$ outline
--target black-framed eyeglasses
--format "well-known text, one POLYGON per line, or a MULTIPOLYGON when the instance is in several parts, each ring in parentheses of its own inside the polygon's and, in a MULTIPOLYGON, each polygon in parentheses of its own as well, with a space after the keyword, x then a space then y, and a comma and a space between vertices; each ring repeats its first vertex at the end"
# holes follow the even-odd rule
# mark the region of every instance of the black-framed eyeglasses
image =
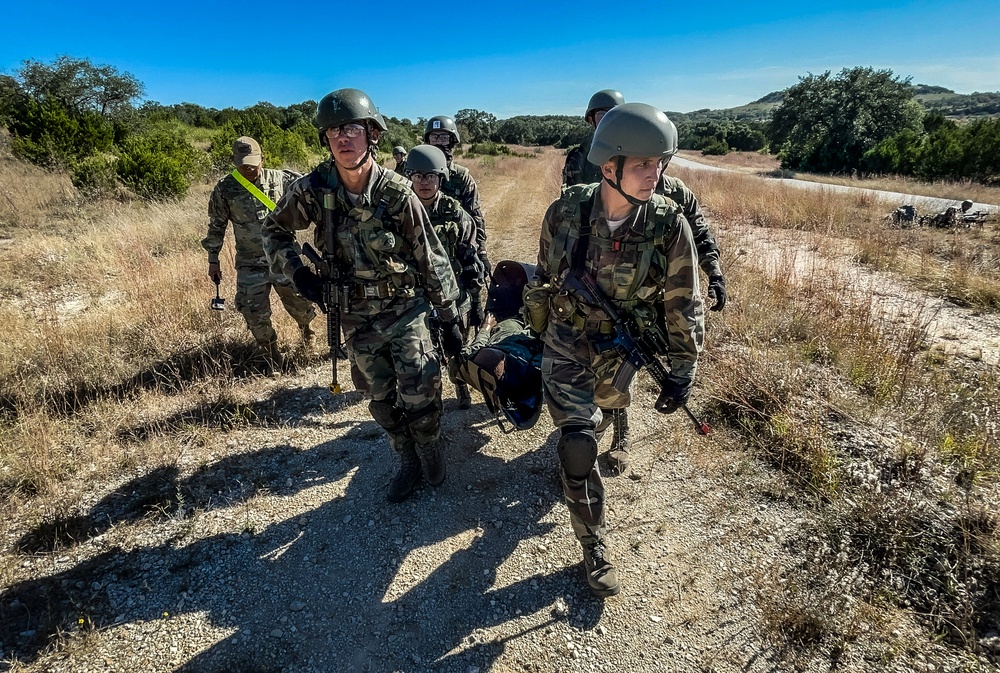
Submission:
POLYGON ((330 138, 335 139, 339 138, 342 132, 344 134, 349 138, 356 138, 360 136, 366 131, 366 127, 362 124, 354 123, 347 123, 342 125, 327 128, 326 131, 330 138))
POLYGON ((452 134, 449 132, 432 132, 428 134, 428 139, 430 143, 442 142, 446 143, 450 142, 452 138, 452 134))
POLYGON ((407 172, 407 177, 413 182, 438 182, 441 176, 437 173, 407 172))

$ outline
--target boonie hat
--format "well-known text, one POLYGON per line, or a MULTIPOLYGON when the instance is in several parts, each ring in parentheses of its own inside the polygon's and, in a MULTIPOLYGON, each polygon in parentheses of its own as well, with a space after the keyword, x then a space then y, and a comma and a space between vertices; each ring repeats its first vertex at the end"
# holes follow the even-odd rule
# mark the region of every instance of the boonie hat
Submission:
POLYGON ((256 166, 260 164, 262 160, 262 154, 260 146, 256 140, 248 136, 241 136, 234 141, 233 150, 233 162, 237 167, 247 165, 256 166))

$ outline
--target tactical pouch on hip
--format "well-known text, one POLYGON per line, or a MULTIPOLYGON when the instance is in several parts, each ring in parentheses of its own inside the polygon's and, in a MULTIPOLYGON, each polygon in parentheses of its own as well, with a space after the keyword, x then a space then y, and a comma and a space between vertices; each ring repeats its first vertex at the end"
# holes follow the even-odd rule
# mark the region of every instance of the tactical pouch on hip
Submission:
POLYGON ((535 332, 540 334, 545 332, 548 324, 550 307, 550 297, 552 293, 552 288, 548 283, 538 286, 526 285, 523 297, 523 301, 527 314, 528 326, 535 332))

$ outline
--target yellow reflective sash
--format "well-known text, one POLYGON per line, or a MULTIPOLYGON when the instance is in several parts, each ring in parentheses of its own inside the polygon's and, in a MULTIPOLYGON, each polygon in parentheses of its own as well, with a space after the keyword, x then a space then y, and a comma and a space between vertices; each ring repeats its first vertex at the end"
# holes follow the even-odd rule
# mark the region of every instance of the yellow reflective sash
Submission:
POLYGON ((246 179, 238 170, 234 169, 231 174, 241 185, 271 211, 275 210, 276 204, 270 199, 257 187, 246 179))

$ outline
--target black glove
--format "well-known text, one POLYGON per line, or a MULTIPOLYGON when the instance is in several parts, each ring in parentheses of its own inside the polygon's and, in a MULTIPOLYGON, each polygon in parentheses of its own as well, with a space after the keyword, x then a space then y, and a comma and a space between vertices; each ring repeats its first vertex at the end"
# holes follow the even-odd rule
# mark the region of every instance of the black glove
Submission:
POLYGON ((470 328, 478 328, 483 325, 485 318, 485 312, 483 307, 481 301, 473 301, 468 316, 470 328))
POLYGON ((714 311, 721 311, 725 307, 727 299, 726 284, 724 277, 720 275, 714 275, 709 277, 709 282, 708 297, 716 301, 710 310, 714 311))
POLYGON ((660 413, 669 414, 674 412, 686 403, 690 395, 692 384, 691 380, 672 376, 668 378, 665 386, 654 404, 654 408, 660 413))
POLYGON ((460 355, 463 352, 464 342, 458 320, 442 324, 441 331, 442 348, 446 356, 453 357, 460 355))
POLYGON ((293 283, 300 294, 308 300, 317 304, 325 314, 327 310, 323 297, 324 281, 307 266, 302 266, 293 273, 293 283))

